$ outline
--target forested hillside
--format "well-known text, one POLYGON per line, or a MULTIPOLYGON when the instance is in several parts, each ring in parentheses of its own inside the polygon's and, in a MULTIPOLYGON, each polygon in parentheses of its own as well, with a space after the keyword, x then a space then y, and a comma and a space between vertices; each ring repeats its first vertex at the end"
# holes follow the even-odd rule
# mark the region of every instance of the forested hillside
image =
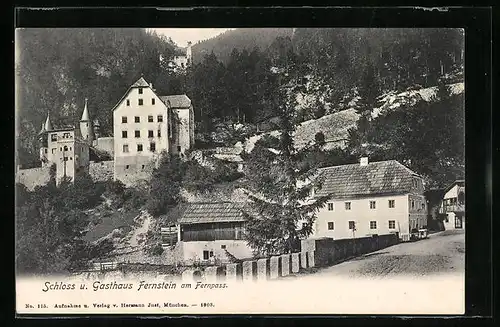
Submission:
POLYGON ((193 45, 193 59, 196 64, 203 60, 204 55, 208 55, 212 52, 216 55, 218 59, 224 63, 228 62, 231 53, 233 49, 243 50, 245 49, 250 51, 257 47, 261 49, 266 49, 274 40, 277 36, 287 36, 291 37, 292 33, 292 28, 240 28, 227 31, 215 37, 205 40, 193 45))
MULTIPOLYGON (((132 82, 142 74, 162 94, 186 93, 193 101, 196 125, 197 143, 212 146, 216 141, 231 145, 242 138, 253 135, 263 123, 272 126, 269 122, 277 115, 279 103, 276 96, 279 88, 286 86, 289 96, 297 101, 296 123, 317 118, 353 107, 361 117, 349 151, 358 154, 361 144, 382 142, 387 147, 409 148, 407 137, 418 138, 418 134, 383 134, 371 132, 376 123, 370 119, 374 109, 380 107, 380 99, 409 90, 416 90, 463 82, 463 31, 454 29, 278 29, 236 29, 194 45, 195 64, 184 74, 176 75, 163 68, 159 60, 160 54, 169 58, 177 49, 167 37, 160 37, 140 29, 32 29, 19 31, 16 45, 18 49, 17 79, 18 141, 18 158, 23 166, 38 162, 36 135, 48 111, 55 123, 74 123, 78 121, 85 97, 89 98, 89 110, 101 121, 103 135, 111 135, 111 109, 132 82), (243 124, 243 129, 235 130, 231 127, 236 123, 243 124), (403 139, 400 143, 392 142, 391 137, 403 139)), ((448 103, 442 102, 439 97, 424 102, 437 107, 441 102, 441 110, 422 109, 408 128, 429 135, 449 128, 458 140, 463 133, 462 124, 455 129, 445 125, 429 127, 436 115, 445 113, 443 124, 457 123, 446 118, 463 112, 462 95, 455 94, 448 103), (450 102, 459 108, 449 108, 450 102)), ((385 154, 392 159, 415 159, 420 154, 389 151, 385 154)), ((395 112, 403 112, 414 107, 421 100, 417 99, 402 106, 395 112)), ((447 143, 433 143, 428 147, 440 153, 453 154, 449 151, 439 151, 447 143)), ((427 137, 428 142, 444 139, 437 137, 427 137)), ((438 176, 443 167, 429 174, 438 176)), ((457 153, 455 158, 459 159, 462 153, 457 153)), ((377 157, 386 158, 382 152, 377 157)))

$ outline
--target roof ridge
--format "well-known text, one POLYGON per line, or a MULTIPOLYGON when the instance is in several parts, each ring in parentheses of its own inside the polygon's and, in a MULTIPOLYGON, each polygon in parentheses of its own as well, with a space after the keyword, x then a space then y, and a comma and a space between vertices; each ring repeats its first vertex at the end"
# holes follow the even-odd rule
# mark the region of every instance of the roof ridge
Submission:
MULTIPOLYGON (((338 165, 330 166, 326 167, 318 168, 318 170, 325 170, 331 168, 339 167, 348 166, 360 165, 359 162, 358 163, 354 163, 338 165)), ((391 160, 386 160, 369 162, 369 164, 367 165, 374 164, 378 163, 376 164, 387 162, 396 162, 406 168, 408 168, 402 164, 398 161, 394 159, 389 159, 391 160)))

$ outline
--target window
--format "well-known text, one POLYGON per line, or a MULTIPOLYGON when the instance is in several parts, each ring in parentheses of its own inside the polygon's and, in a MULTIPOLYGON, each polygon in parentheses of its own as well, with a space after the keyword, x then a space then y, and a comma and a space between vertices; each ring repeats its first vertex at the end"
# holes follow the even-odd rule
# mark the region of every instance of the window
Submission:
POLYGON ((125 169, 129 169, 129 165, 126 165, 125 169))
POLYGON ((214 255, 213 251, 210 251, 209 256, 211 257, 215 256, 214 255))
POLYGON ((351 202, 345 202, 345 210, 351 210, 351 202))
POLYGON ((353 221, 349 221, 348 224, 350 230, 354 230, 355 228, 355 222, 353 221))
POLYGON ((137 144, 137 152, 142 152, 143 150, 143 145, 141 144, 137 144))
POLYGON ((154 137, 154 135, 153 130, 148 130, 148 137, 150 138, 154 137))
POLYGON ((150 150, 151 152, 155 152, 156 151, 156 147, 154 142, 151 142, 150 145, 150 150))
POLYGON ((138 105, 141 106, 143 105, 143 99, 138 99, 138 105))
POLYGON ((128 98, 126 101, 126 105, 129 106, 130 106, 130 101, 128 98))
POLYGON ((159 122, 163 122, 163 116, 162 115, 158 115, 157 117, 157 121, 159 122))
POLYGON ((142 165, 141 169, 143 170, 145 166, 146 165, 142 165))
POLYGON ((150 115, 148 117, 148 122, 153 122, 153 117, 154 116, 150 115))
POLYGON ((140 117, 139 116, 135 116, 135 123, 140 123, 140 117))
POLYGON ((64 161, 68 161, 68 157, 64 157, 64 161))
POLYGON ((370 201, 370 209, 375 209, 376 207, 376 201, 370 201))
POLYGON ((158 137, 161 137, 161 130, 158 130, 158 137))
POLYGON ((138 88, 138 92, 139 94, 143 94, 143 89, 142 88, 138 88))
POLYGON ((395 220, 389 220, 389 229, 395 229, 395 220))
POLYGON ((375 221, 370 221, 370 229, 376 229, 377 227, 377 222, 375 221))
POLYGON ((52 151, 51 149, 52 154, 55 154, 57 149, 58 148, 52 148, 52 151))
POLYGON ((122 131, 122 138, 127 138, 127 131, 122 131))
POLYGON ((302 225, 302 229, 306 229, 307 225, 307 223, 303 222, 302 225))
POLYGON ((136 138, 140 138, 140 131, 138 130, 135 131, 135 136, 136 138))
POLYGON ((155 106, 155 100, 153 97, 151 102, 153 106, 154 104, 155 106))
POLYGON ((69 157, 70 160, 73 160, 72 157, 69 157))
POLYGON ((209 251, 203 251, 203 260, 208 260, 209 258, 209 251))
POLYGON ((333 211, 334 209, 334 204, 332 203, 328 203, 328 211, 333 211))
POLYGON ((226 245, 221 245, 221 249, 226 249, 226 245))
POLYGON ((70 138, 70 133, 64 133, 63 136, 63 138, 70 138))
POLYGON ((68 151, 68 147, 66 146, 64 146, 64 151, 68 151))
POLYGON ((334 230, 334 222, 328 222, 328 230, 334 230))
POLYGON ((127 123, 127 118, 128 117, 124 116, 122 118, 122 123, 127 123))
POLYGON ((414 209, 415 207, 415 201, 413 200, 411 200, 411 208, 414 209))
POLYGON ((129 147, 126 143, 124 146, 123 144, 123 151, 124 153, 128 153, 129 151, 129 147))
POLYGON ((51 141, 57 141, 57 134, 51 134, 51 141))
POLYGON ((177 151, 180 152, 181 152, 181 146, 177 146, 177 151))
POLYGON ((395 208, 395 200, 388 200, 388 204, 389 208, 395 208))
POLYGON ((425 209, 425 203, 422 203, 421 206, 422 210, 425 209))
POLYGON ((46 155, 48 151, 48 149, 45 149, 44 152, 46 155))
POLYGON ((72 149, 73 148, 69 147, 69 150, 72 151, 72 149))

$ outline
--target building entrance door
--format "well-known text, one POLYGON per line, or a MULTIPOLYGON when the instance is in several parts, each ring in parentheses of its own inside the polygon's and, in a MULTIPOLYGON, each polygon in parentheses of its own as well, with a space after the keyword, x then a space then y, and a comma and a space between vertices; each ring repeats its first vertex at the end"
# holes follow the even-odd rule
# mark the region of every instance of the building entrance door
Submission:
POLYGON ((457 215, 455 217, 455 228, 458 229, 462 229, 462 217, 457 215))

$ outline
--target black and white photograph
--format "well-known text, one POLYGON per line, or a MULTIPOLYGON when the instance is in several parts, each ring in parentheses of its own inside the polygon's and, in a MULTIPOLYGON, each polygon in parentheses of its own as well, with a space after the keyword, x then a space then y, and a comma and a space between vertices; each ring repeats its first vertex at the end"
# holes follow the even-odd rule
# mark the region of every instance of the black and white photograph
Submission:
POLYGON ((15 32, 15 111, 16 115, 15 190, 16 312, 41 314, 246 313, 410 314, 465 314, 465 238, 467 219, 465 212, 465 28, 307 28, 303 27, 227 28, 71 28, 18 28, 15 32))

